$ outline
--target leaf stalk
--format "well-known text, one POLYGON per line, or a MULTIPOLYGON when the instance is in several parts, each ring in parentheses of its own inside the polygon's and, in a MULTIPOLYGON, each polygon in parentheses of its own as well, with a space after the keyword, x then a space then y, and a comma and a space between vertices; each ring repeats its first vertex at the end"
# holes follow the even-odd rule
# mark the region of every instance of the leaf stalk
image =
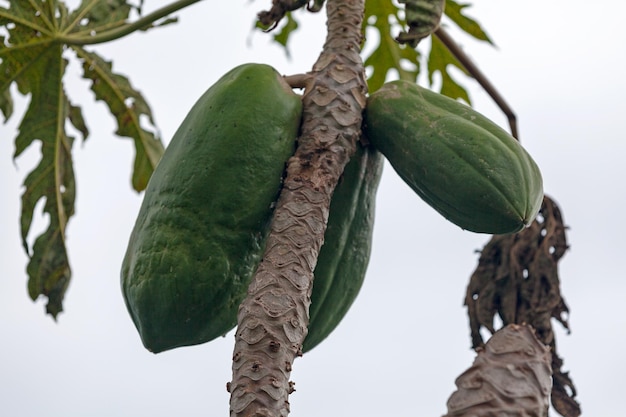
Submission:
POLYGON ((57 36, 56 40, 64 43, 68 45, 89 45, 103 43, 115 40, 134 32, 145 28, 156 21, 202 0, 179 0, 154 11, 146 15, 131 23, 125 24, 116 28, 97 33, 92 36, 76 36, 76 34, 72 34, 57 36))

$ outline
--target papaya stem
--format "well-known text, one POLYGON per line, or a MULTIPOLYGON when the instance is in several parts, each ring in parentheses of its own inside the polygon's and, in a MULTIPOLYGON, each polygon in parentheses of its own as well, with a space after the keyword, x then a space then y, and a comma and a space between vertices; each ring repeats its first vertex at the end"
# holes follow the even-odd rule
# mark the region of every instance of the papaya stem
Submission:
POLYGON ((512 136, 519 141, 519 137, 517 123, 517 119, 515 114, 504 98, 486 76, 463 50, 441 26, 434 33, 442 42, 447 48, 459 61, 470 74, 478 82, 494 101, 506 116, 508 120, 512 136))
MULTIPOLYGON (((364 0, 327 0, 327 38, 320 56, 309 73, 303 100, 303 117, 297 151, 289 161, 282 191, 277 203, 263 257, 249 286, 247 298, 240 304, 233 359, 233 379, 227 386, 230 393, 230 417, 286 417, 289 412, 288 395, 295 390, 289 378, 295 357, 302 355, 302 346, 308 330, 310 297, 313 283, 313 273, 324 238, 329 212, 331 196, 346 165, 355 151, 361 132, 362 116, 367 88, 363 64, 360 54, 361 28, 364 12, 364 0)), ((294 83, 302 83, 304 78, 296 78, 294 83)))

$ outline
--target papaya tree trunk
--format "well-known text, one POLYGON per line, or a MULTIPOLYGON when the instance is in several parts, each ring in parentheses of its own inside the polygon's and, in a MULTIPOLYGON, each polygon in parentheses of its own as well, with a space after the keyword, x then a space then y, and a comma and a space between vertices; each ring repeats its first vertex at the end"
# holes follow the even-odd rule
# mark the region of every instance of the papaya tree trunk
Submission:
POLYGON ((298 356, 307 333, 308 315, 314 270, 323 241, 332 193, 345 166, 355 151, 361 130, 362 115, 367 89, 360 52, 364 0, 327 0, 327 37, 321 54, 308 75, 306 88, 303 97, 303 121, 296 154, 289 160, 284 186, 277 204, 263 258, 250 284, 247 297, 240 305, 233 358, 233 378, 229 384, 231 416, 283 417, 289 414, 288 396, 293 390, 293 383, 289 381, 293 360, 298 356))
POLYGON ((448 413, 442 417, 525 416, 532 417, 547 417, 552 380, 551 355, 550 348, 540 341, 531 326, 511 324, 496 332, 479 351, 473 365, 459 376, 456 381, 457 389, 450 397, 447 403, 448 413))

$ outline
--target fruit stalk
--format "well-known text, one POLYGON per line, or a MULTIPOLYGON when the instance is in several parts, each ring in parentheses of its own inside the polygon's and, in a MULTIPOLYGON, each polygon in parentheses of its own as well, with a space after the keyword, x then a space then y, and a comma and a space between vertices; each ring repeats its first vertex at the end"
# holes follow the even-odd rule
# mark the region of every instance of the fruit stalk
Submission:
POLYGON ((233 359, 233 380, 228 384, 231 416, 287 416, 289 412, 288 396, 294 389, 289 379, 294 358, 301 354, 303 341, 307 334, 308 314, 314 270, 326 227, 331 196, 345 166, 355 151, 360 132, 367 89, 360 52, 362 37, 360 30, 364 11, 364 0, 328 0, 327 5, 327 37, 321 54, 310 73, 311 79, 303 97, 303 121, 296 154, 289 160, 284 186, 277 204, 263 258, 249 287, 248 295, 240 306, 233 359))

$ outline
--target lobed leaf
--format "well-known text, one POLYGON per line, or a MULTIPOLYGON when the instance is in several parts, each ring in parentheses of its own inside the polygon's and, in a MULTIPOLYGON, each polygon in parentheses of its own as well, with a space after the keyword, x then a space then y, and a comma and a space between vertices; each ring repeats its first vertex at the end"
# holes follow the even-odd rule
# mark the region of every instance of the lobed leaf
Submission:
POLYGON ((163 146, 159 138, 152 132, 141 126, 141 116, 145 116, 154 128, 154 123, 151 111, 146 101, 140 93, 132 87, 128 78, 113 72, 111 62, 105 60, 95 53, 87 51, 80 47, 72 47, 83 63, 83 77, 92 81, 91 89, 95 93, 96 99, 104 101, 115 118, 118 125, 116 135, 129 137, 134 140, 136 154, 132 179, 133 188, 138 191, 145 189, 146 185, 164 150, 163 146))
MULTIPOLYGON (((30 102, 19 125, 15 145, 14 159, 36 142, 41 143, 41 158, 37 165, 25 178, 20 221, 22 245, 30 258, 27 267, 29 296, 34 300, 43 295, 48 298, 46 309, 54 318, 63 310, 62 302, 71 277, 71 272, 65 241, 65 233, 68 221, 74 213, 75 193, 75 182, 71 152, 74 139, 66 133, 66 122, 74 126, 85 140, 89 132, 80 108, 71 104, 64 90, 63 78, 67 64, 65 38, 67 34, 91 36, 94 31, 105 30, 124 25, 132 8, 124 0, 85 0, 71 13, 62 1, 29 1, 10 2, 6 7, 0 6, 0 27, 5 28, 5 35, 0 37, 0 109, 6 121, 13 113, 12 85, 16 84, 20 94, 30 95, 30 102), (30 248, 28 241, 36 205, 44 199, 43 211, 49 222, 46 230, 34 239, 34 244, 30 248)), ((98 88, 93 87, 97 98, 105 100, 116 116, 119 125, 118 134, 135 138, 137 152, 133 181, 134 189, 143 189, 164 148, 154 135, 139 126, 139 119, 144 114, 153 125, 150 109, 139 93, 132 88, 126 78, 111 73, 111 64, 77 46, 73 49, 88 61, 90 72, 86 72, 98 88)))
POLYGON ((15 158, 37 140, 41 142, 41 159, 33 171, 28 174, 24 182, 25 189, 22 195, 21 224, 22 243, 30 258, 27 268, 29 279, 28 288, 30 297, 35 300, 41 295, 48 296, 47 312, 55 318, 62 309, 62 302, 71 274, 65 243, 65 231, 69 218, 74 214, 75 184, 71 153, 73 138, 67 135, 65 128, 65 121, 70 111, 74 113, 74 120, 79 119, 76 108, 70 105, 63 89, 61 80, 67 63, 61 56, 63 45, 53 44, 40 53, 35 60, 30 62, 19 83, 22 91, 30 93, 31 101, 19 128, 16 144, 15 158), (43 211, 48 214, 49 223, 46 231, 37 238, 30 252, 27 239, 32 223, 35 206, 41 199, 45 199, 43 211))
MULTIPOLYGON (((41 158, 38 164, 25 178, 20 220, 22 244, 30 259, 27 267, 29 294, 33 300, 43 295, 48 297, 47 311, 54 317, 62 310, 62 302, 71 274, 64 241, 67 222, 74 212, 75 186, 71 155, 72 138, 65 133, 65 121, 70 110, 70 105, 63 89, 62 80, 67 61, 62 57, 63 45, 54 41, 52 33, 66 15, 62 6, 55 10, 34 2, 11 2, 8 8, 0 8, 0 24, 6 28, 8 34, 0 44, 0 94, 2 98, 0 106, 6 119, 12 115, 12 100, 10 88, 13 83, 17 84, 19 93, 30 96, 30 103, 20 124, 15 142, 15 159, 37 140, 41 143, 41 158), (32 249, 28 246, 27 238, 31 227, 36 204, 42 199, 46 200, 42 211, 48 214, 48 229, 36 239, 32 249)), ((74 120, 80 120, 79 110, 72 110, 74 120)))
POLYGON ((41 55, 45 53, 52 41, 47 34, 47 17, 30 3, 24 2, 12 2, 9 9, 0 7, 0 27, 7 28, 8 36, 0 38, 0 108, 6 120, 13 114, 13 102, 10 90, 11 85, 16 81, 22 94, 28 94, 28 81, 24 76, 33 63, 37 61, 41 55))
POLYGON ((278 43, 284 47, 286 55, 289 59, 290 55, 289 49, 287 44, 289 40, 291 33, 298 29, 299 24, 291 12, 287 12, 285 16, 287 20, 279 32, 274 35, 274 40, 278 43))
POLYGON ((444 13, 449 18, 464 31, 473 37, 479 40, 485 41, 493 45, 492 41, 477 21, 463 14, 463 10, 470 5, 468 4, 460 4, 453 0, 446 0, 446 3, 444 13))
POLYGON ((442 94, 454 99, 461 99, 472 105, 466 89, 456 82, 452 77, 448 71, 448 66, 451 65, 457 68, 464 73, 469 76, 469 74, 462 64, 450 52, 436 36, 431 36, 431 49, 428 58, 428 79, 431 86, 434 82, 434 75, 438 72, 440 73, 442 82, 440 90, 442 94))
MULTIPOLYGON (((400 30, 407 24, 404 14, 398 14, 401 6, 393 2, 388 1, 366 0, 365 15, 363 23, 363 32, 367 34, 369 29, 378 32, 380 40, 378 44, 369 55, 364 57, 364 66, 372 72, 368 78, 368 85, 370 93, 375 91, 383 85, 388 79, 390 72, 397 71, 398 78, 415 82, 420 71, 420 52, 413 48, 402 45, 392 36, 392 32, 400 30)), ((432 36, 431 49, 427 57, 428 80, 432 87, 435 74, 439 72, 441 76, 441 93, 455 99, 461 99, 471 104, 467 90, 452 77, 448 69, 450 65, 457 68, 466 75, 471 76, 464 67, 446 47, 436 37, 432 36)), ((494 44, 488 35, 474 19, 465 15, 463 10, 470 5, 459 3, 453 0, 446 0, 444 14, 462 30, 474 38, 494 44)), ((292 33, 297 29, 298 24, 288 12, 288 22, 283 27, 280 33, 274 36, 274 40, 284 47, 288 56, 287 43, 292 33)), ((415 16, 416 12, 432 12, 432 9, 411 10, 414 20, 425 18, 432 19, 432 16, 415 16)), ((256 27, 262 29, 269 29, 257 21, 256 27)), ((308 10, 318 11, 315 7, 308 10)))
POLYGON ((418 51, 405 45, 400 45, 392 35, 392 29, 400 24, 390 24, 390 19, 399 23, 403 22, 398 13, 398 8, 390 2, 382 2, 374 0, 366 0, 365 18, 363 25, 364 33, 368 27, 379 33, 380 41, 378 45, 370 55, 364 59, 365 68, 369 68, 373 71, 368 79, 368 86, 370 94, 380 88, 387 79, 388 73, 393 70, 397 70, 399 79, 415 81, 419 72, 419 55, 418 51))

